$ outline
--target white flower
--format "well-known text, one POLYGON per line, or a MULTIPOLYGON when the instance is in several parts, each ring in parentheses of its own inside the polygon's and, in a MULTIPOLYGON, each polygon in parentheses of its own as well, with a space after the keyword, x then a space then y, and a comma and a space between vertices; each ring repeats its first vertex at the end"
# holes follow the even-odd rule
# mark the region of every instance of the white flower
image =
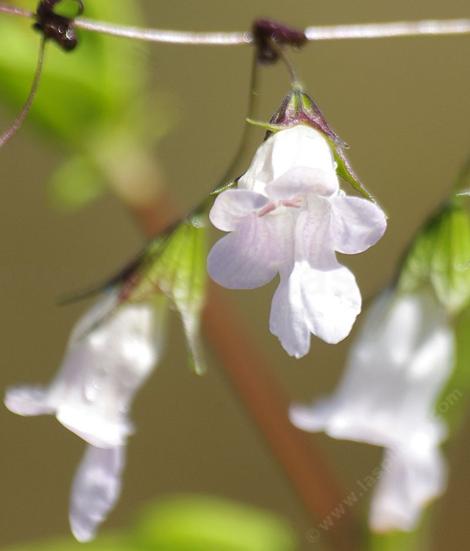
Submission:
POLYGON ((69 516, 72 532, 77 540, 81 542, 91 541, 95 537, 97 528, 106 518, 109 512, 114 506, 120 494, 122 483, 121 479, 125 461, 125 447, 105 448, 99 448, 89 445, 78 469, 72 487, 69 516))
POLYGON ((354 275, 337 261, 335 252, 354 254, 364 251, 377 242, 386 230, 386 219, 380 208, 368 200, 345 195, 339 188, 334 159, 328 143, 321 133, 306 125, 299 125, 275 134, 260 146, 248 171, 239 181, 238 188, 225 191, 217 197, 210 214, 211 222, 219 229, 230 233, 215 244, 208 257, 208 270, 212 278, 224 287, 236 289, 252 289, 268 283, 279 273, 281 282, 273 298, 270 320, 270 329, 290 355, 301 357, 309 352, 311 332, 329 343, 337 343, 347 336, 361 308, 361 297, 354 275))
POLYGON ((70 517, 73 534, 81 541, 87 541, 93 538, 97 525, 102 522, 119 495, 126 442, 132 431, 132 425, 128 417, 129 407, 136 392, 149 375, 159 358, 162 346, 164 305, 146 303, 117 306, 118 292, 113 292, 97 303, 77 324, 73 330, 61 370, 49 387, 23 387, 10 389, 6 395, 5 404, 12 412, 27 416, 53 413, 61 423, 88 443, 88 448, 75 480, 72 493, 70 517))
POLYGON ((94 306, 77 324, 73 331, 61 369, 49 387, 22 387, 10 389, 7 393, 5 402, 7 407, 15 413, 27 416, 53 413, 62 424, 92 445, 106 448, 124 445, 128 435, 132 433, 132 425, 128 418, 129 405, 135 393, 147 377, 158 360, 162 331, 157 317, 158 311, 148 304, 141 304, 121 306, 115 313, 110 313, 116 304, 116 294, 111 294, 94 306))
POLYGON ((452 370, 454 345, 452 333, 446 315, 428 291, 413 295, 395 296, 389 292, 377 300, 368 314, 363 328, 351 351, 345 375, 334 395, 309 407, 295 406, 291 408, 291 420, 297 427, 313 432, 324 430, 331 437, 365 442, 386 447, 385 460, 372 503, 370 523, 375 531, 410 530, 417 524, 422 507, 442 492, 445 484, 445 470, 439 447, 445 436, 445 427, 434 412, 437 398, 452 370))

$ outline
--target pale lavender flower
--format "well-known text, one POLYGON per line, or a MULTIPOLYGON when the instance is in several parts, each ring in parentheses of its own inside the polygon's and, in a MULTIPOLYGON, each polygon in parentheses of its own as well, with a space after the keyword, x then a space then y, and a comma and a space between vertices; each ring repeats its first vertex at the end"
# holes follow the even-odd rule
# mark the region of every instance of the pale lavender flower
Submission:
POLYGON ((370 523, 374 531, 413 530, 425 505, 443 491, 445 484, 445 468, 439 447, 446 434, 445 426, 435 413, 436 401, 453 367, 454 340, 445 313, 430 292, 424 291, 418 294, 395 295, 388 292, 377 300, 371 308, 359 336, 352 348, 344 377, 334 395, 309 406, 295 406, 291 408, 291 420, 298 427, 311 432, 324 431, 332 437, 370 443, 386 448, 385 458, 371 506, 370 523))
POLYGON ((279 273, 280 283, 273 297, 270 319, 270 329, 290 355, 301 357, 309 352, 311 333, 330 343, 337 343, 347 336, 361 308, 361 297, 354 275, 338 262, 335 253, 356 254, 364 251, 377 242, 386 230, 386 218, 381 209, 371 201, 347 195, 340 190, 333 154, 325 137, 318 131, 306 125, 298 125, 274 134, 260 146, 249 169, 238 182, 238 188, 224 191, 217 197, 210 214, 211 222, 219 229, 230 233, 215 244, 208 257, 208 271, 212 278, 224 287, 235 289, 252 289, 267 284, 279 273))

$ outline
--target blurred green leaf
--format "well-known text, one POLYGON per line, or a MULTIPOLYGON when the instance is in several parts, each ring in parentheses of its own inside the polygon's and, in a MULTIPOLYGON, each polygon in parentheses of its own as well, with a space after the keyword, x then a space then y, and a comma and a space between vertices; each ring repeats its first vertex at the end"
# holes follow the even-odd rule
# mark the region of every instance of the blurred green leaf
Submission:
POLYGON ((470 216, 460 201, 456 199, 449 203, 434 216, 419 234, 412 245, 407 255, 400 277, 399 285, 403 291, 412 292, 425 285, 431 285, 440 301, 450 314, 458 314, 470 302, 470 216))
MULTIPOLYGON (((149 165, 154 170, 149 149, 173 126, 176 115, 171 98, 162 95, 150 94, 147 89, 148 61, 148 45, 91 32, 79 31, 79 44, 76 50, 66 53, 53 43, 47 44, 43 75, 27 124, 32 123, 41 133, 60 144, 65 153, 73 152, 74 158, 58 169, 49 187, 49 196, 54 205, 67 210, 80 207, 99 196, 108 182, 118 193, 122 186, 122 181, 118 181, 123 173, 122 167, 143 167, 143 176, 137 168, 125 184, 130 196, 135 181, 139 192, 139 180, 149 181, 149 165), (71 174, 74 167, 77 174, 71 174)), ((0 91, 0 100, 17 111, 27 96, 34 73, 40 37, 32 28, 32 21, 22 18, 4 16, 0 20, 0 77, 2 84, 0 91)), ((85 3, 86 17, 137 25, 142 24, 138 0, 92 0, 85 3)), ((67 12, 77 12, 77 2, 62 2, 56 7, 67 12)), ((34 11, 37 1, 18 0, 18 4, 34 11)))
POLYGON ((54 12, 58 14, 63 16, 72 18, 76 16, 78 12, 78 8, 79 8, 77 0, 62 0, 54 7, 54 12))
POLYGON ((2 549, 2 551, 76 551, 80 550, 95 551, 294 551, 296 547, 292 530, 283 520, 272 514, 252 507, 218 498, 205 496, 180 496, 161 501, 145 509, 136 527, 121 534, 99 536, 96 541, 88 544, 77 543, 71 537, 43 542, 34 542, 2 549))
MULTIPOLYGON (((68 54, 52 43, 48 45, 43 76, 30 116, 31 120, 66 145, 85 148, 87 139, 96 132, 103 132, 104 128, 120 117, 142 92, 145 81, 145 54, 131 42, 89 32, 79 32, 79 47, 68 54)), ((40 35, 31 28, 32 22, 22 18, 2 17, 0 21, 1 46, 0 50, 1 98, 17 108, 22 103, 28 92, 34 71, 40 35)), ((112 21, 118 19, 129 24, 138 24, 140 20, 138 3, 133 0, 95 0, 86 3, 86 16, 112 21)), ((34 10, 37 2, 21 0, 17 4, 34 10)))
POLYGON ((204 373, 205 367, 201 347, 199 334, 201 313, 205 300, 206 282, 207 278, 206 269, 206 221, 205 216, 195 215, 179 224, 176 228, 163 237, 159 237, 149 244, 148 248, 144 253, 136 271, 131 276, 131 289, 127 298, 132 301, 140 301, 145 300, 157 291, 163 292, 170 300, 179 313, 181 317, 190 352, 190 359, 193 369, 199 374, 204 373))
POLYGON ((138 540, 147 550, 184 551, 292 551, 296 548, 293 535, 288 526, 274 515, 243 505, 212 497, 196 497, 190 496, 171 499, 155 506, 147 512, 138 528, 138 540))
POLYGON ((427 551, 430 549, 429 544, 430 543, 428 530, 424 527, 420 527, 413 532, 397 532, 382 534, 372 534, 367 551, 427 551))
POLYGON ((437 413, 445 420, 449 430, 450 435, 460 428, 461 424, 465 417, 467 410, 470 387, 470 308, 468 308, 459 315, 454 324, 455 328, 455 363, 453 371, 449 380, 441 393, 436 406, 437 413))
POLYGON ((71 210, 84 206, 100 196, 106 189, 102 175, 99 172, 85 156, 75 156, 68 159, 57 169, 51 178, 48 183, 48 191, 52 205, 62 210, 71 210))
POLYGON ((133 540, 128 540, 126 536, 104 536, 100 537, 94 542, 87 544, 78 543, 71 537, 37 543, 36 542, 4 548, 1 551, 80 551, 145 551, 138 548, 133 540))

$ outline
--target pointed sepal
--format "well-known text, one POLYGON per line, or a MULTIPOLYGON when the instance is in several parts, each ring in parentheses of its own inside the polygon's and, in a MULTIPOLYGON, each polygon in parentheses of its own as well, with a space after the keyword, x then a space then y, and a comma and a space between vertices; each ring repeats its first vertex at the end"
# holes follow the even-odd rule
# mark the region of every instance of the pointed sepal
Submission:
POLYGON ((196 214, 184 220, 164 235, 158 237, 150 243, 133 270, 127 274, 122 287, 121 300, 136 302, 148 300, 153 294, 161 292, 166 295, 181 317, 190 355, 190 364, 197 374, 204 373, 205 367, 199 333, 202 310, 205 304, 206 284, 206 216, 201 214, 196 214))
POLYGON ((285 98, 279 110, 274 114, 269 123, 264 125, 256 122, 256 124, 263 127, 270 132, 274 132, 300 124, 304 124, 312 127, 323 134, 328 141, 333 152, 337 166, 337 173, 344 181, 348 183, 361 195, 365 198, 375 202, 372 196, 363 185, 351 166, 346 156, 344 151, 348 146, 336 133, 331 127, 317 104, 310 95, 305 92, 300 85, 294 86, 291 91, 285 98))

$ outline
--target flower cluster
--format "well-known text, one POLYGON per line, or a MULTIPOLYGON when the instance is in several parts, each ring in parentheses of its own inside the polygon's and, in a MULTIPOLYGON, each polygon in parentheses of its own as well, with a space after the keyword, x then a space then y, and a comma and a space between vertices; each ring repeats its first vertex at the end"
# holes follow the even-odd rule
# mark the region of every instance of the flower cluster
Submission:
MULTIPOLYGON (((231 289, 254 289, 269 283, 279 274, 280 281, 272 299, 269 327, 289 355, 299 358, 308 354, 312 334, 331 344, 347 338, 361 309, 361 294, 353 273, 338 261, 337 254, 360 254, 379 241, 387 227, 386 215, 355 179, 332 132, 313 101, 297 88, 285 101, 247 171, 232 186, 218 193, 208 216, 215 227, 228 233, 214 245, 207 258, 207 271, 218 284, 231 289), (347 195, 340 187, 340 177, 350 182, 364 197, 347 195)), ((401 273, 401 285, 379 297, 369 310, 360 333, 351 350, 344 378, 333 396, 308 406, 293 405, 289 414, 294 425, 311 432, 324 431, 331 436, 385 447, 385 458, 371 507, 370 524, 375 531, 414 529, 424 505, 444 490, 445 468, 440 449, 447 429, 435 413, 435 404, 454 364, 454 339, 448 313, 457 314, 468 302, 468 273, 452 272, 456 258, 440 255, 437 262, 426 230, 416 241, 401 273)), ((90 541, 120 494, 127 440, 134 430, 128 416, 132 399, 160 358, 168 300, 180 311, 196 371, 203 372, 197 335, 204 298, 205 233, 197 215, 153 241, 114 291, 110 292, 81 319, 73 331, 60 372, 49 387, 21 387, 8 390, 5 403, 10 410, 23 416, 54 414, 60 423, 86 441, 87 449, 74 480, 70 505, 70 521, 73 533, 79 541, 90 541)), ((470 236, 470 221, 459 205, 449 203, 433 226, 433 234, 453 241, 445 250, 455 251, 460 236, 470 236)), ((458 258, 467 259, 467 249, 462 247, 458 258)))
POLYGON ((299 124, 275 133, 264 142, 258 150, 248 171, 239 179, 237 188, 224 191, 217 198, 210 213, 211 222, 219 229, 230 233, 214 246, 208 257, 208 271, 212 278, 222 286, 233 289, 253 289, 267 284, 279 273, 280 283, 273 297, 270 319, 270 329, 288 353, 298 358, 309 353, 311 333, 330 343, 336 343, 347 337, 355 320, 361 309, 361 296, 354 275, 338 262, 335 253, 356 254, 366 250, 380 239, 386 228, 386 218, 381 209, 373 202, 362 198, 346 195, 340 188, 333 154, 327 138, 318 130, 305 124, 299 124))

